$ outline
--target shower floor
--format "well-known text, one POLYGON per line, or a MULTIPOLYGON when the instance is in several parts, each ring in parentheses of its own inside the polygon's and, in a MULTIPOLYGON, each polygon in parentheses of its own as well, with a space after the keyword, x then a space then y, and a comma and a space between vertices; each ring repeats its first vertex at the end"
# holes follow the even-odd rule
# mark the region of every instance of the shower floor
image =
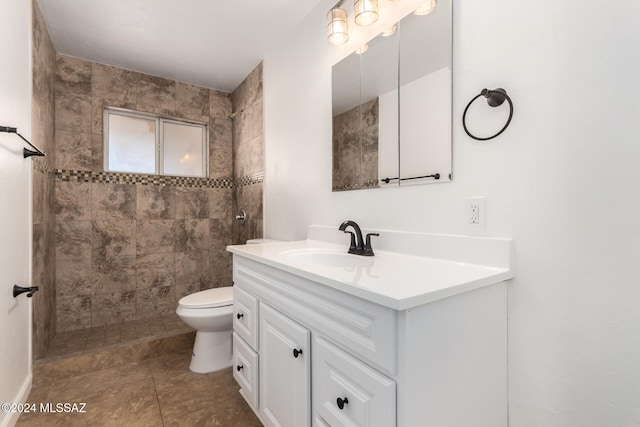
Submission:
POLYGON ((97 351, 101 349, 116 346, 154 340, 192 332, 193 330, 174 314, 164 316, 121 323, 58 333, 51 344, 45 358, 55 358, 97 351))

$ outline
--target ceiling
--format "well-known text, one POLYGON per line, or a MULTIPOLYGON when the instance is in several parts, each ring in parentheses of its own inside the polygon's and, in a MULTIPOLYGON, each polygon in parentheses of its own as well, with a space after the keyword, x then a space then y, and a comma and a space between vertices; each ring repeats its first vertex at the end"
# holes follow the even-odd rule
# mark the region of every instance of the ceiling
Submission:
POLYGON ((128 0, 124 1, 86 0, 38 0, 54 45, 58 53, 170 79, 230 92, 234 90, 263 58, 269 49, 280 44, 321 0, 270 0, 266 1, 248 0, 128 0))

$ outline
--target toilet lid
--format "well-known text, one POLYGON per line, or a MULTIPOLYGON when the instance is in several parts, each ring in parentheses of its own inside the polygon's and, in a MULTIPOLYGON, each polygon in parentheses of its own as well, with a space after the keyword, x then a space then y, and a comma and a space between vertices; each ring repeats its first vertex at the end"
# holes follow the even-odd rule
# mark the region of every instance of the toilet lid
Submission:
POLYGON ((209 308, 233 305, 233 289, 230 285, 226 287, 215 288, 197 292, 186 296, 179 300, 179 306, 190 308, 209 308))

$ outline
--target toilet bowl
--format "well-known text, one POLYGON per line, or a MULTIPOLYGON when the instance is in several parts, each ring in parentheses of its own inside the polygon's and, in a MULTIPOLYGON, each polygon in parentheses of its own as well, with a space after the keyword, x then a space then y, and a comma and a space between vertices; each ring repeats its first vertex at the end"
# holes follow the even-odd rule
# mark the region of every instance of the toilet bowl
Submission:
POLYGON ((217 371, 231 366, 232 350, 232 324, 233 302, 233 288, 229 286, 205 290, 191 294, 180 299, 176 312, 182 321, 196 330, 196 334, 190 366, 190 370, 197 373, 205 373, 217 371))
MULTIPOLYGON (((190 366, 190 371, 198 373, 205 373, 217 371, 228 367, 232 365, 233 299, 233 288, 229 286, 200 291, 186 296, 180 299, 176 313, 185 323, 196 330, 196 334, 190 366)), ((278 243, 278 239, 249 239, 246 244, 255 244, 278 243)))

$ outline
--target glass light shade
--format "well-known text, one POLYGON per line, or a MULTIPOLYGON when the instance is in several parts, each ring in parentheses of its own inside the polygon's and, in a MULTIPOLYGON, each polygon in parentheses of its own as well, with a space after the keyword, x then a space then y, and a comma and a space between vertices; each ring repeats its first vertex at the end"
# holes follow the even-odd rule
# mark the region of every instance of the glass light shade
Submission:
POLYGON ((328 42, 333 45, 341 45, 347 42, 349 38, 348 33, 347 14, 346 10, 339 8, 334 8, 328 12, 328 42))
POLYGON ((355 24, 362 26, 366 26, 372 24, 378 20, 378 0, 355 0, 354 4, 355 24))
POLYGON ((437 0, 429 0, 419 6, 414 12, 415 15, 426 15, 430 13, 435 9, 437 4, 437 0))

